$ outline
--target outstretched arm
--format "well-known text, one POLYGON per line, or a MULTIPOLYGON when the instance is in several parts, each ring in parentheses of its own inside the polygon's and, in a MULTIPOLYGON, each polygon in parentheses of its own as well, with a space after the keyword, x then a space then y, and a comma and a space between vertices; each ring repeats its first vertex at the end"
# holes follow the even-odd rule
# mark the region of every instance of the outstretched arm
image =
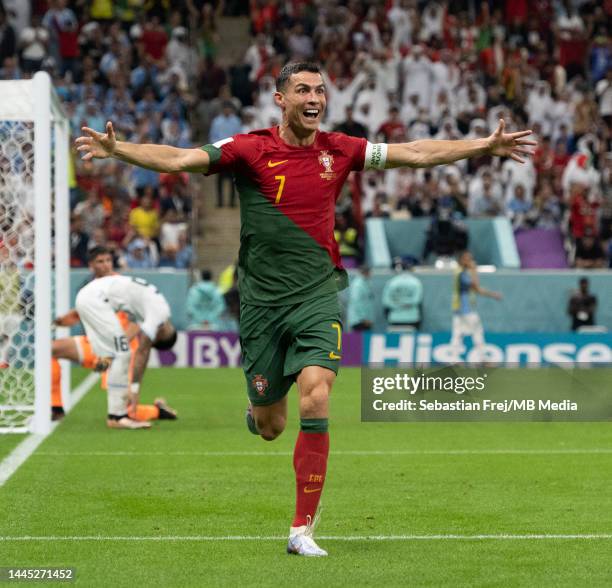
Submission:
POLYGON ((472 289, 478 294, 482 296, 491 298, 497 300, 502 300, 502 294, 498 292, 488 290, 480 286, 480 284, 477 272, 475 268, 471 268, 470 272, 472 279, 472 289))
POLYGON ((82 160, 90 160, 97 157, 101 159, 112 157, 131 164, 161 172, 171 173, 184 171, 206 173, 210 162, 208 154, 199 148, 185 149, 162 145, 130 143, 116 140, 112 122, 107 122, 106 133, 100 133, 87 127, 82 128, 84 135, 76 139, 77 150, 83 153, 82 160))
POLYGON ((487 138, 467 140, 419 140, 408 143, 394 144, 389 144, 385 168, 408 167, 428 167, 451 163, 463 159, 484 155, 489 155, 509 157, 521 163, 524 163, 524 156, 533 154, 528 147, 535 146, 536 142, 526 139, 532 132, 531 130, 521 131, 513 133, 504 133, 505 123, 502 118, 495 132, 487 138))

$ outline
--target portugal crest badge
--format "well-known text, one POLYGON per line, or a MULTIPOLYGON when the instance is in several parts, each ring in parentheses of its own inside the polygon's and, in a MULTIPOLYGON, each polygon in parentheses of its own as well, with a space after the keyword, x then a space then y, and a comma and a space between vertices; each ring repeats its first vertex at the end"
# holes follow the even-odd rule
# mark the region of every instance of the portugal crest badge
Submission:
POLYGON ((252 385, 257 392, 259 396, 264 396, 265 392, 268 387, 268 380, 260 374, 258 374, 253 377, 252 381, 252 385))
POLYGON ((324 167, 324 172, 320 173, 320 177, 324 179, 330 180, 335 179, 336 173, 333 171, 334 157, 325 150, 322 150, 320 154, 318 159, 320 164, 324 167))

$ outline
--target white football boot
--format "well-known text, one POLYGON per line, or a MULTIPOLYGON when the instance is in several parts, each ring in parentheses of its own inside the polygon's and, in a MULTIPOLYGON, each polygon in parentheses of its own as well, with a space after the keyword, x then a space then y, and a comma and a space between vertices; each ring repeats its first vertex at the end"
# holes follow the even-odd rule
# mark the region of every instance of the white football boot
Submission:
POLYGON ((310 516, 307 517, 308 521, 307 525, 296 527, 291 527, 287 548, 287 553, 309 557, 320 557, 328 555, 327 551, 320 548, 316 543, 313 537, 314 529, 318 521, 320 515, 320 511, 318 508, 313 521, 310 516))

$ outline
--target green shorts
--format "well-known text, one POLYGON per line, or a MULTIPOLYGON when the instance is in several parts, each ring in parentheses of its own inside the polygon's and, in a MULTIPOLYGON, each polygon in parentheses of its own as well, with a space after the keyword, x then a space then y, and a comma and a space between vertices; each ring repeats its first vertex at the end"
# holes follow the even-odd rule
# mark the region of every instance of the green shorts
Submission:
POLYGON ((248 396, 253 405, 270 405, 280 400, 286 395, 302 368, 309 366, 322 366, 337 373, 342 353, 342 326, 337 293, 290 305, 272 307, 241 304, 240 333, 243 368, 246 379, 248 396))

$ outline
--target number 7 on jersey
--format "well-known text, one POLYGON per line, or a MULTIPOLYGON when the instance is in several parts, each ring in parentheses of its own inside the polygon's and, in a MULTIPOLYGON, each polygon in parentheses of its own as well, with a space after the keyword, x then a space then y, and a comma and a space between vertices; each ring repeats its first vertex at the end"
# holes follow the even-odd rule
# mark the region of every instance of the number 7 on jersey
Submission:
POLYGON ((279 185, 275 200, 275 204, 279 203, 284 189, 285 181, 286 176, 282 175, 279 175, 274 177, 274 179, 279 181, 279 185))

